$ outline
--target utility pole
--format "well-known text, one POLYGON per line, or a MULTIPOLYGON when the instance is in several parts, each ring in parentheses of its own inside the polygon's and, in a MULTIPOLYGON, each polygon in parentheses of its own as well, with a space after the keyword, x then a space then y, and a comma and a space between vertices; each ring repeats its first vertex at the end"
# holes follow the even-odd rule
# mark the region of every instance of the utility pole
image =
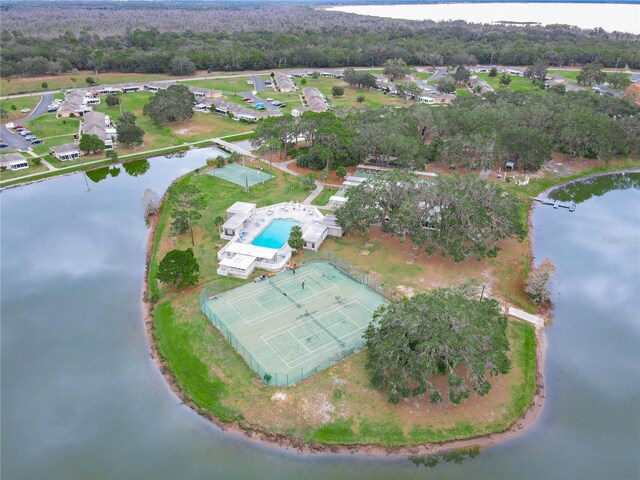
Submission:
POLYGON ((483 299, 483 297, 485 289, 485 285, 483 283, 482 289, 480 301, 484 300, 483 299))

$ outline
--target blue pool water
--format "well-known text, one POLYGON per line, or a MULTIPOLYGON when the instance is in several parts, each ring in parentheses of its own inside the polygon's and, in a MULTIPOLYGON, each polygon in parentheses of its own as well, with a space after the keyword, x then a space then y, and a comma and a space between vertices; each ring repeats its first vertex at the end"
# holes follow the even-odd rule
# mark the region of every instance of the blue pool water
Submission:
POLYGON ((252 245, 270 248, 279 249, 287 243, 292 227, 296 225, 300 225, 300 223, 295 221, 282 219, 275 219, 252 241, 252 245))

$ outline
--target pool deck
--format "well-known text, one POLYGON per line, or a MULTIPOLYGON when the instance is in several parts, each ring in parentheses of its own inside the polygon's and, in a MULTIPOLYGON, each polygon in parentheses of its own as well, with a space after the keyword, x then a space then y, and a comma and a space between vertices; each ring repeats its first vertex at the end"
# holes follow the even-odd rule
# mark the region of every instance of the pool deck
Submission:
POLYGON ((241 227, 237 228, 233 236, 221 236, 231 241, 217 253, 220 264, 217 274, 236 276, 242 278, 248 278, 257 267, 272 272, 282 271, 289 262, 293 253, 291 248, 286 242, 281 248, 277 249, 252 245, 252 241, 275 219, 282 219, 295 221, 301 224, 303 231, 303 236, 308 233, 322 230, 320 236, 311 249, 316 250, 327 235, 342 236, 342 228, 331 225, 331 219, 326 217, 315 207, 296 202, 285 202, 265 207, 258 208, 243 222, 241 227))

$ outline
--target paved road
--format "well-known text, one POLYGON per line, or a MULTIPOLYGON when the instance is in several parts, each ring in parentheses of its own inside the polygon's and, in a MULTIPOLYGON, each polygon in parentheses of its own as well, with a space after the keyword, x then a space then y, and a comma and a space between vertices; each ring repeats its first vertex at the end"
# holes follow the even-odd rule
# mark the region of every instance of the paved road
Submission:
MULTIPOLYGON (((8 145, 7 149, 15 149, 26 150, 31 147, 32 144, 19 135, 14 133, 6 128, 5 124, 0 125, 0 138, 8 145)), ((14 124, 21 124, 33 120, 46 113, 48 105, 53 101, 53 94, 47 93, 48 94, 43 94, 39 103, 32 111, 29 115, 21 119, 13 121, 14 124)))
POLYGON ((271 87, 268 87, 265 83, 259 76, 253 74, 252 79, 254 83, 254 89, 256 92, 260 92, 271 87))
POLYGON ((427 81, 430 82, 434 82, 447 75, 447 73, 446 68, 437 68, 435 72, 427 81))

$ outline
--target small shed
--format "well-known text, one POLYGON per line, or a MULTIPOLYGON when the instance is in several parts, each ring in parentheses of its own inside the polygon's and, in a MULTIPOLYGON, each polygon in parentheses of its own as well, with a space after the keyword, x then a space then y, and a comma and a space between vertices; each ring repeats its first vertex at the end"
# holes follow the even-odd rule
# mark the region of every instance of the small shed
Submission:
POLYGON ((506 162, 505 166, 505 170, 508 171, 513 171, 515 167, 515 162, 514 160, 510 160, 506 162))

